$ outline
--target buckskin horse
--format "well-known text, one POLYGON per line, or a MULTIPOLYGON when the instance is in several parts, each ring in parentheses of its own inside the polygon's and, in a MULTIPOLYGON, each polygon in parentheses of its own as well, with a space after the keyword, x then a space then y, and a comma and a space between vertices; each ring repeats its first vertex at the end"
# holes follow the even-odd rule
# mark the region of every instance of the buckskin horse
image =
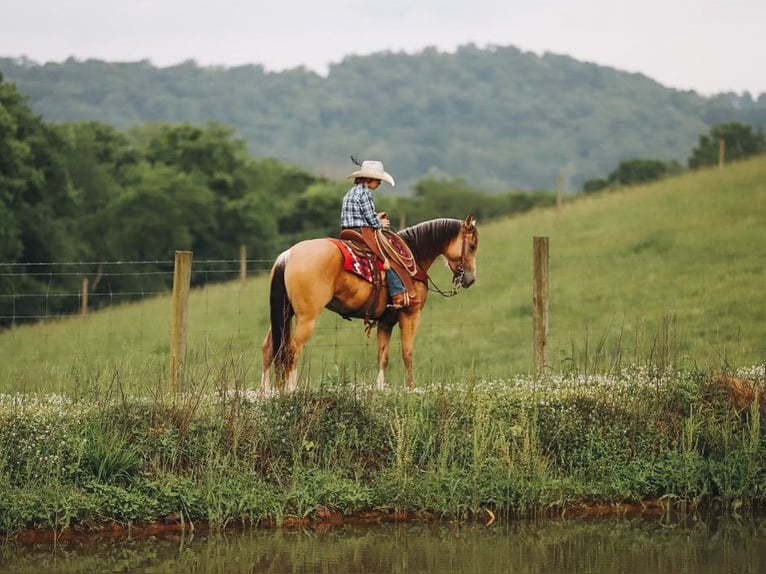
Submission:
POLYGON ((263 358, 262 393, 271 393, 270 366, 275 363, 277 375, 289 393, 296 390, 298 377, 297 366, 301 351, 312 335, 321 311, 326 308, 345 317, 364 317, 377 324, 378 366, 377 387, 383 390, 393 328, 398 322, 401 332, 401 343, 407 389, 414 388, 413 359, 415 338, 429 289, 427 272, 437 258, 443 255, 453 274, 452 293, 442 295, 456 294, 460 289, 470 287, 476 280, 476 263, 479 241, 475 218, 468 216, 464 221, 447 218, 434 219, 400 230, 399 237, 405 242, 421 272, 413 283, 420 304, 396 310, 387 306, 388 294, 386 287, 375 289, 371 282, 345 269, 344 254, 334 239, 326 238, 304 240, 279 255, 270 272, 270 327, 262 346, 263 358), (295 319, 295 329, 290 329, 293 315, 295 319))

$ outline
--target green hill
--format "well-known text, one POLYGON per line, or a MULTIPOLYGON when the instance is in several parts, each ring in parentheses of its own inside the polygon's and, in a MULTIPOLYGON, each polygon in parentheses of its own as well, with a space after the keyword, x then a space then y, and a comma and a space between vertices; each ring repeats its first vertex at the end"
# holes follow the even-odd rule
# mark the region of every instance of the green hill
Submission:
POLYGON ((255 157, 272 157, 335 179, 346 175, 348 154, 380 158, 394 170, 402 194, 423 177, 463 177, 477 187, 492 191, 552 189, 560 175, 569 191, 579 190, 585 180, 603 177, 624 160, 644 158, 685 163, 698 139, 716 124, 734 121, 766 127, 766 98, 725 94, 709 98, 668 88, 647 77, 548 53, 541 56, 511 46, 482 49, 466 44, 450 54, 427 49, 418 54, 384 53, 348 58, 332 66, 325 78, 302 68, 273 74, 256 65, 227 68, 203 68, 192 62, 160 69, 147 62, 121 63, 94 61, 37 64, 23 59, 0 58, 0 72, 28 97, 34 110, 50 122, 95 120, 121 128, 155 122, 188 122, 199 126, 211 121, 234 126, 255 157))
MULTIPOLYGON (((506 378, 532 370, 531 282, 533 236, 550 236, 551 276, 550 361, 552 370, 607 371, 626 363, 696 365, 702 368, 756 365, 766 359, 766 306, 763 299, 766 282, 766 158, 762 157, 720 169, 703 170, 654 184, 579 198, 561 206, 482 226, 478 283, 449 301, 433 293, 425 310, 415 351, 419 381, 470 376, 506 378)), ((88 316, 20 327, 0 333, 1 392, 30 391, 77 393, 102 388, 151 392, 167 375, 170 332, 170 297, 166 295, 93 313, 88 316)), ((260 378, 260 344, 267 329, 267 278, 261 273, 242 284, 231 282, 194 290, 190 304, 187 385, 258 387, 260 378)), ((313 381, 351 378, 364 385, 375 379, 375 339, 366 340, 361 321, 348 322, 326 312, 305 357, 303 373, 313 381)), ((402 385, 397 335, 394 342, 389 384, 402 385)), ((448 271, 437 263, 433 273, 436 284, 448 285, 448 271)))

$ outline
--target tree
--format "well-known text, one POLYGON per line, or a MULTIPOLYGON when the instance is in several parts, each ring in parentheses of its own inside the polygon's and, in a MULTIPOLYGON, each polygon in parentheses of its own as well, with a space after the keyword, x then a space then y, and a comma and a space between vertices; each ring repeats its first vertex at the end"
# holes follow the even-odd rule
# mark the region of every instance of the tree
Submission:
POLYGON ((279 234, 291 236, 293 241, 308 237, 317 237, 336 236, 339 232, 342 197, 346 190, 344 185, 327 183, 317 183, 310 186, 302 193, 293 197, 286 205, 288 209, 287 213, 279 219, 279 234))
POLYGON ((32 147, 28 138, 39 128, 26 102, 13 85, 4 82, 0 74, 0 260, 8 262, 18 261, 23 256, 24 248, 22 237, 25 231, 19 210, 23 196, 30 185, 41 185, 43 178, 41 170, 35 165, 32 147))
POLYGON ((733 123, 721 124, 713 127, 708 135, 700 136, 697 146, 688 160, 688 165, 691 170, 706 166, 718 165, 719 160, 720 141, 724 141, 726 161, 735 161, 766 152, 766 140, 762 129, 753 130, 752 126, 734 122, 733 123))
POLYGON ((609 173, 608 178, 598 178, 585 181, 582 188, 584 193, 592 193, 612 187, 628 186, 651 182, 667 176, 677 174, 682 171, 681 165, 675 161, 667 162, 651 159, 634 159, 621 162, 616 169, 609 173))
POLYGON ((422 179, 416 185, 412 213, 407 216, 413 223, 437 217, 465 218, 469 213, 480 219, 486 219, 488 203, 486 195, 479 191, 470 187, 463 178, 455 179, 422 179))
POLYGON ((616 169, 609 174, 608 179, 609 184, 625 186, 639 184, 654 181, 666 176, 671 170, 671 165, 660 160, 648 159, 635 159, 621 162, 616 169))
POLYGON ((4 83, 0 75, 0 210, 5 228, 0 236, 0 255, 5 261, 47 262, 65 258, 74 252, 69 232, 73 210, 71 191, 61 151, 64 145, 56 131, 44 123, 40 116, 35 115, 13 85, 4 83))
POLYGON ((108 209, 124 192, 132 177, 133 169, 140 161, 140 153, 129 141, 125 134, 110 126, 94 122, 84 122, 55 125, 63 144, 61 151, 73 199, 76 225, 72 226, 72 233, 78 237, 78 257, 90 261, 102 261, 118 257, 108 251, 109 242, 103 240, 114 232, 115 223, 108 218, 108 209))
POLYGON ((415 186, 416 194, 414 198, 398 198, 395 205, 388 207, 388 203, 380 202, 379 207, 393 213, 392 221, 396 222, 395 210, 400 210, 406 215, 407 223, 411 224, 439 217, 465 218, 469 213, 480 220, 489 220, 508 215, 525 212, 537 206, 551 205, 555 203, 555 193, 543 191, 527 192, 512 192, 488 194, 478 189, 472 188, 463 178, 449 179, 434 179, 428 178, 419 181, 415 186))
POLYGON ((607 179, 600 178, 585 180, 582 189, 584 193, 592 193, 603 190, 608 187, 609 183, 607 179))
POLYGON ((110 204, 109 220, 120 224, 113 226, 113 231, 106 239, 110 244, 111 252, 120 258, 135 258, 141 260, 167 260, 172 258, 174 251, 180 249, 193 250, 197 254, 204 257, 217 256, 209 250, 217 231, 216 212, 214 208, 215 197, 212 191, 200 183, 198 179, 175 168, 167 166, 153 167, 142 165, 137 167, 137 183, 123 193, 110 204))
MULTIPOLYGON (((72 224, 73 204, 60 150, 63 144, 54 131, 35 115, 13 85, 5 83, 0 74, 0 261, 7 263, 24 263, 53 262, 68 259, 75 251, 75 242, 69 232, 72 224)), ((0 298, 0 325, 14 322, 18 316, 39 317, 43 304, 49 312, 58 312, 65 303, 59 298, 40 299, 32 297, 18 298, 12 296, 0 298)), ((19 265, 17 273, 0 275, 0 293, 5 294, 40 292, 51 294, 66 289, 68 278, 60 278, 49 284, 49 278, 38 279, 30 274, 24 274, 25 268, 19 265)))
POLYGON ((219 217, 220 227, 219 237, 221 249, 219 257, 235 254, 240 245, 246 246, 249 259, 271 260, 279 248, 277 244, 278 230, 273 203, 269 198, 256 191, 252 191, 239 198, 227 200, 222 209, 219 217))
MULTIPOLYGON (((144 126, 141 130, 148 139, 145 143, 144 151, 146 159, 152 164, 160 164, 175 167, 187 174, 197 174, 202 177, 205 185, 222 197, 237 197, 245 190, 235 188, 233 175, 246 164, 249 158, 245 142, 234 137, 234 128, 211 123, 203 128, 186 123, 179 125, 169 125, 165 124, 144 126)), ((139 133, 139 129, 133 129, 134 135, 139 133)))

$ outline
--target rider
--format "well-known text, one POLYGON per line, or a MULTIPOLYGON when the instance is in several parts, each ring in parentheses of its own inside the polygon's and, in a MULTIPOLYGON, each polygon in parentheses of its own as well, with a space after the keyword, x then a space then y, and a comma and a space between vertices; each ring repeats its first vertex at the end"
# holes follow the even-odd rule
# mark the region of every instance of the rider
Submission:
MULTIPOLYGON (((372 160, 366 160, 348 177, 354 179, 354 185, 346 194, 343 199, 341 215, 341 228, 361 231, 361 228, 371 228, 375 230, 390 227, 390 220, 385 212, 378 214, 375 210, 374 198, 372 192, 378 189, 382 181, 387 181, 393 188, 395 182, 392 176, 384 170, 383 162, 372 160)), ((420 303, 413 296, 407 297, 403 284, 397 273, 388 266, 386 272, 387 286, 392 299, 391 308, 399 309, 420 303)))

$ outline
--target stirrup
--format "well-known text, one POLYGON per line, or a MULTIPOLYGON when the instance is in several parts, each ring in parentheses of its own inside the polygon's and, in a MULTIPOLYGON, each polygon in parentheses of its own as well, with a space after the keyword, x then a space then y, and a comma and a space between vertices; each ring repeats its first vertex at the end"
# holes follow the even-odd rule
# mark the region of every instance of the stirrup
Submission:
POLYGON ((415 296, 411 296, 405 292, 404 293, 398 294, 392 297, 392 302, 387 306, 392 309, 397 310, 409 307, 419 305, 421 301, 415 296))
POLYGON ((391 303, 387 306, 392 309, 397 310, 405 308, 409 306, 409 298, 406 293, 399 293, 401 294, 393 295, 391 303))

